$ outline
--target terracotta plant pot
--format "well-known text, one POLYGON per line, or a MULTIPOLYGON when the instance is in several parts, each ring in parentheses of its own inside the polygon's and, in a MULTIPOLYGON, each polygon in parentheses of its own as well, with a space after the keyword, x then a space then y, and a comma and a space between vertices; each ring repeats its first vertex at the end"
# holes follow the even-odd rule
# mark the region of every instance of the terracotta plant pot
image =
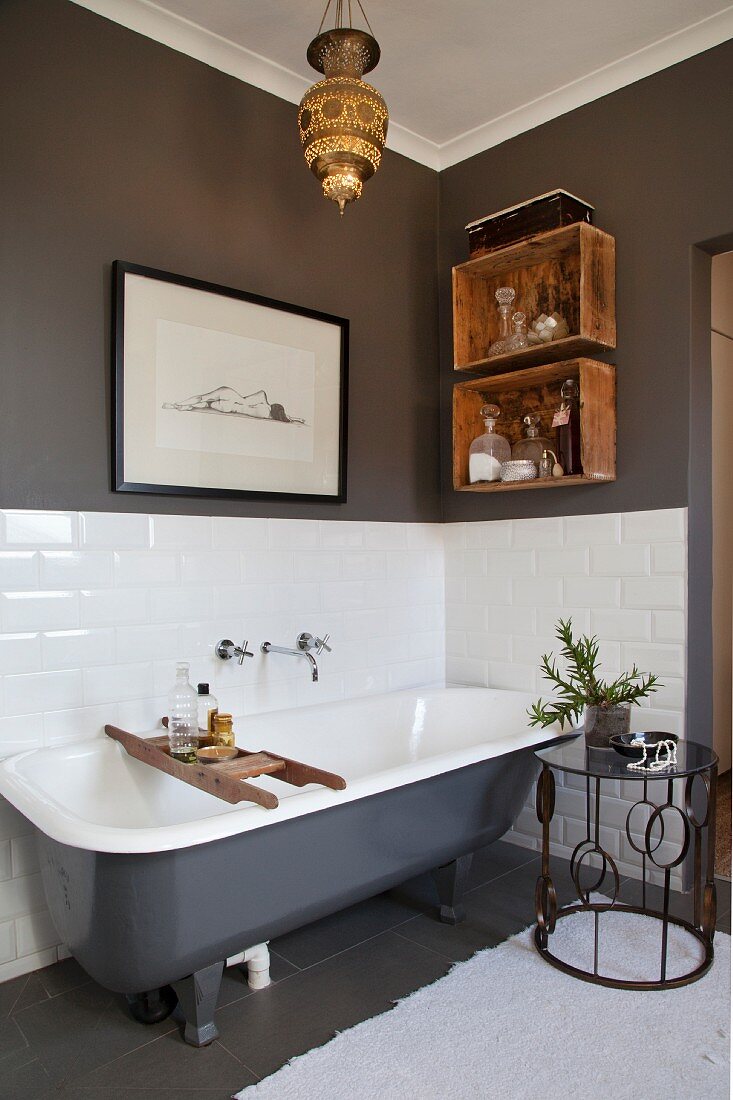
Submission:
POLYGON ((628 733, 630 729, 630 708, 622 705, 616 705, 606 708, 596 706, 586 707, 584 717, 584 727, 586 746, 600 748, 608 748, 610 737, 616 734, 628 733))

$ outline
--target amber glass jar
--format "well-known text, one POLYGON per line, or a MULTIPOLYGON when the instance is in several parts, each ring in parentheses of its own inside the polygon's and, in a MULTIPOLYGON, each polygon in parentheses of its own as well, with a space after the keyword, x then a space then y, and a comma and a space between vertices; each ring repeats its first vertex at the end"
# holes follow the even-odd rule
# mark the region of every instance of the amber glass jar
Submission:
POLYGON ((233 728, 233 719, 231 713, 218 712, 213 718, 213 743, 217 745, 234 746, 235 742, 233 728))

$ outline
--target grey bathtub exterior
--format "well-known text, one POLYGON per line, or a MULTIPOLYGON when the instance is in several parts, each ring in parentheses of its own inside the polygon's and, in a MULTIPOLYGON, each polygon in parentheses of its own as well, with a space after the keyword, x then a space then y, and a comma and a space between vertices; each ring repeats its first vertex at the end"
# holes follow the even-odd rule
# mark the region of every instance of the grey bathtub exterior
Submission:
POLYGON ((100 984, 118 993, 133 994, 176 983, 200 973, 251 945, 260 943, 397 885, 416 874, 441 866, 496 840, 509 829, 523 805, 538 767, 531 746, 456 770, 327 809, 201 845, 169 851, 138 854, 105 853, 70 847, 40 834, 41 865, 48 904, 59 935, 85 970, 100 984))

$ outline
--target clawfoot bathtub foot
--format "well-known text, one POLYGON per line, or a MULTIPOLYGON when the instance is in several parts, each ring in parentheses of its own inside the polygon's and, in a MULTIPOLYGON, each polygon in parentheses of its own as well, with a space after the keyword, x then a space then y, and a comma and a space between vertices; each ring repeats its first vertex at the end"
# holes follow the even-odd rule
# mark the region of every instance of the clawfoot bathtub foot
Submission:
POLYGON ((225 962, 220 961, 196 972, 186 978, 174 983, 173 987, 178 997, 180 1012, 185 1020, 184 1037, 186 1042, 197 1047, 202 1047, 214 1041, 219 1034, 213 1019, 218 997, 221 980, 225 962))
POLYGON ((460 857, 452 862, 434 869, 432 873, 437 888, 440 905, 439 910, 439 918, 441 922, 453 925, 457 924, 464 920, 466 915, 465 908, 462 903, 468 879, 473 853, 469 853, 460 857))

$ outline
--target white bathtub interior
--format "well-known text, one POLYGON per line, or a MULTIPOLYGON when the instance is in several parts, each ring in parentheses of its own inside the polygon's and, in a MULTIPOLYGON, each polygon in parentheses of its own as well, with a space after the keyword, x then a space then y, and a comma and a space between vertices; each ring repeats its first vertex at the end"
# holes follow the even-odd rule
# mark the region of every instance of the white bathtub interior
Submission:
POLYGON ((274 811, 249 803, 230 805, 128 756, 122 747, 105 736, 75 745, 37 751, 9 758, 0 768, 0 788, 46 835, 63 842, 97 851, 156 851, 202 843, 353 800, 552 738, 553 732, 527 730, 526 709, 532 697, 525 693, 479 688, 461 688, 403 692, 362 700, 319 705, 242 719, 238 726, 240 743, 253 750, 267 749, 335 772, 347 779, 347 790, 335 791, 313 783, 301 789, 263 775, 252 782, 275 793, 282 804, 274 811))

